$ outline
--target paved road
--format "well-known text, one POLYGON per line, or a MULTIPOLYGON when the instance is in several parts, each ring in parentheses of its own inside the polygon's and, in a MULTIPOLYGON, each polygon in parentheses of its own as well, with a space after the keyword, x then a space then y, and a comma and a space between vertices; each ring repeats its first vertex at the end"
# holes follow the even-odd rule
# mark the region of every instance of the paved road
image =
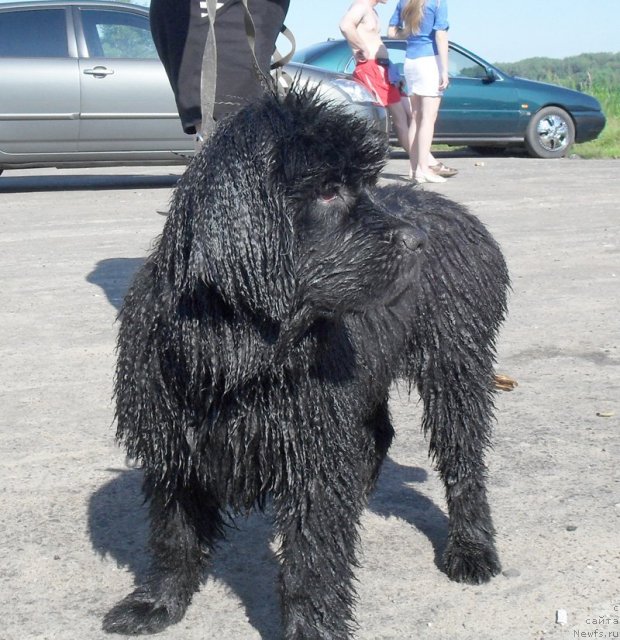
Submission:
MULTIPOLYGON (((443 493, 419 433, 419 407, 397 391, 392 404, 399 435, 364 521, 362 563, 359 576, 358 637, 363 640, 425 638, 456 640, 567 638, 599 628, 590 624, 594 615, 617 620, 620 608, 618 535, 620 514, 618 419, 620 412, 620 163, 615 161, 546 161, 523 158, 480 159, 466 156, 448 159, 461 173, 445 185, 431 187, 469 206, 489 227, 505 249, 514 282, 509 317, 499 344, 499 370, 519 379, 518 390, 499 396, 495 448, 490 457, 491 497, 505 573, 483 588, 452 584, 435 564, 446 536, 443 493), (567 610, 568 625, 554 623, 557 609, 567 610)), ((146 570, 144 510, 139 497, 140 472, 128 469, 113 441, 111 392, 114 361, 115 317, 128 281, 161 229, 171 191, 181 168, 144 168, 5 172, 0 179, 0 552, 0 640, 101 639, 100 617, 146 570)), ((160 639, 274 640, 279 637, 275 552, 266 518, 252 517, 222 545, 210 576, 181 624, 161 634, 160 639)), ((402 180, 406 160, 395 158, 386 166, 385 180, 402 180)))

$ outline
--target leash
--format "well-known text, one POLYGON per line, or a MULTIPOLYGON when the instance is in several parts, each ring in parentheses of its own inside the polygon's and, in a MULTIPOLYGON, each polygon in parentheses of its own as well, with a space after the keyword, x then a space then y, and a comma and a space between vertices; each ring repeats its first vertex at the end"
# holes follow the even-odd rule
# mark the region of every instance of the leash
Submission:
POLYGON ((290 51, 283 57, 276 48, 273 55, 273 60, 270 68, 273 73, 276 87, 276 91, 287 93, 293 82, 293 78, 282 69, 293 57, 296 47, 296 42, 292 31, 284 24, 279 32, 289 41, 291 47, 290 51))
POLYGON ((197 132, 199 136, 209 136, 215 127, 215 122, 213 118, 213 112, 215 104, 216 81, 217 75, 217 50, 215 34, 215 23, 217 8, 217 0, 206 0, 207 18, 210 24, 203 54, 201 69, 201 114, 202 119, 201 128, 201 132, 197 132))
MULTIPOLYGON (((201 91, 200 96, 202 120, 202 125, 198 137, 204 139, 212 133, 215 127, 215 121, 213 115, 216 102, 217 76, 217 47, 215 31, 215 23, 217 14, 221 14, 232 5, 240 1, 243 11, 245 33, 252 56, 252 64, 257 78, 266 89, 273 89, 274 80, 270 76, 266 76, 260 68, 256 55, 256 29, 248 5, 248 0, 228 0, 223 2, 216 0, 200 0, 201 9, 206 7, 206 15, 200 13, 210 24, 203 54, 201 69, 201 91)), ((295 50, 295 38, 290 30, 284 24, 279 31, 290 41, 292 47, 288 54, 283 56, 275 49, 270 69, 276 73, 276 89, 281 85, 280 80, 283 75, 281 68, 291 60, 295 50)))

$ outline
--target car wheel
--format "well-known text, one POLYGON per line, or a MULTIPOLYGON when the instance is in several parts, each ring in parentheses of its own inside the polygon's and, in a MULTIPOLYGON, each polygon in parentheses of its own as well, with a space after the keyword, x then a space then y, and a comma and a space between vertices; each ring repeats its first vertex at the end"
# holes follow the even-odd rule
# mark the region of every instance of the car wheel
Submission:
POLYGON ((525 144, 531 156, 539 158, 557 158, 564 157, 575 140, 575 130, 573 122, 569 114, 563 109, 556 107, 546 107, 537 112, 529 121, 525 134, 525 144))
POLYGON ((476 153, 483 156, 495 156, 500 155, 504 153, 507 147, 499 146, 477 146, 469 146, 470 149, 476 153))

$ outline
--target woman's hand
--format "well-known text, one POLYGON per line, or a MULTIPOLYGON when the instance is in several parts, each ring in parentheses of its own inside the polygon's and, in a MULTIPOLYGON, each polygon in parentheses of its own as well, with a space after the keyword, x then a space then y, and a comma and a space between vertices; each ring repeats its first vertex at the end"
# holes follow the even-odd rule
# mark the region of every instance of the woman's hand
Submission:
POLYGON ((441 73, 439 88, 440 91, 445 91, 447 88, 449 84, 449 78, 448 73, 446 70, 442 70, 441 73))

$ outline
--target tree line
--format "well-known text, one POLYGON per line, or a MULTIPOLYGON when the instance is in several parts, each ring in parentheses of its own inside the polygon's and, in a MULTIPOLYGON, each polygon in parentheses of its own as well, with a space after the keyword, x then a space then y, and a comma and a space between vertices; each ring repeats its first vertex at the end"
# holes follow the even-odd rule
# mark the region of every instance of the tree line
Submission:
POLYGON ((578 55, 559 59, 541 57, 534 57, 511 63, 497 63, 496 65, 508 74, 561 85, 584 91, 597 86, 608 86, 620 87, 620 53, 586 53, 578 55))

